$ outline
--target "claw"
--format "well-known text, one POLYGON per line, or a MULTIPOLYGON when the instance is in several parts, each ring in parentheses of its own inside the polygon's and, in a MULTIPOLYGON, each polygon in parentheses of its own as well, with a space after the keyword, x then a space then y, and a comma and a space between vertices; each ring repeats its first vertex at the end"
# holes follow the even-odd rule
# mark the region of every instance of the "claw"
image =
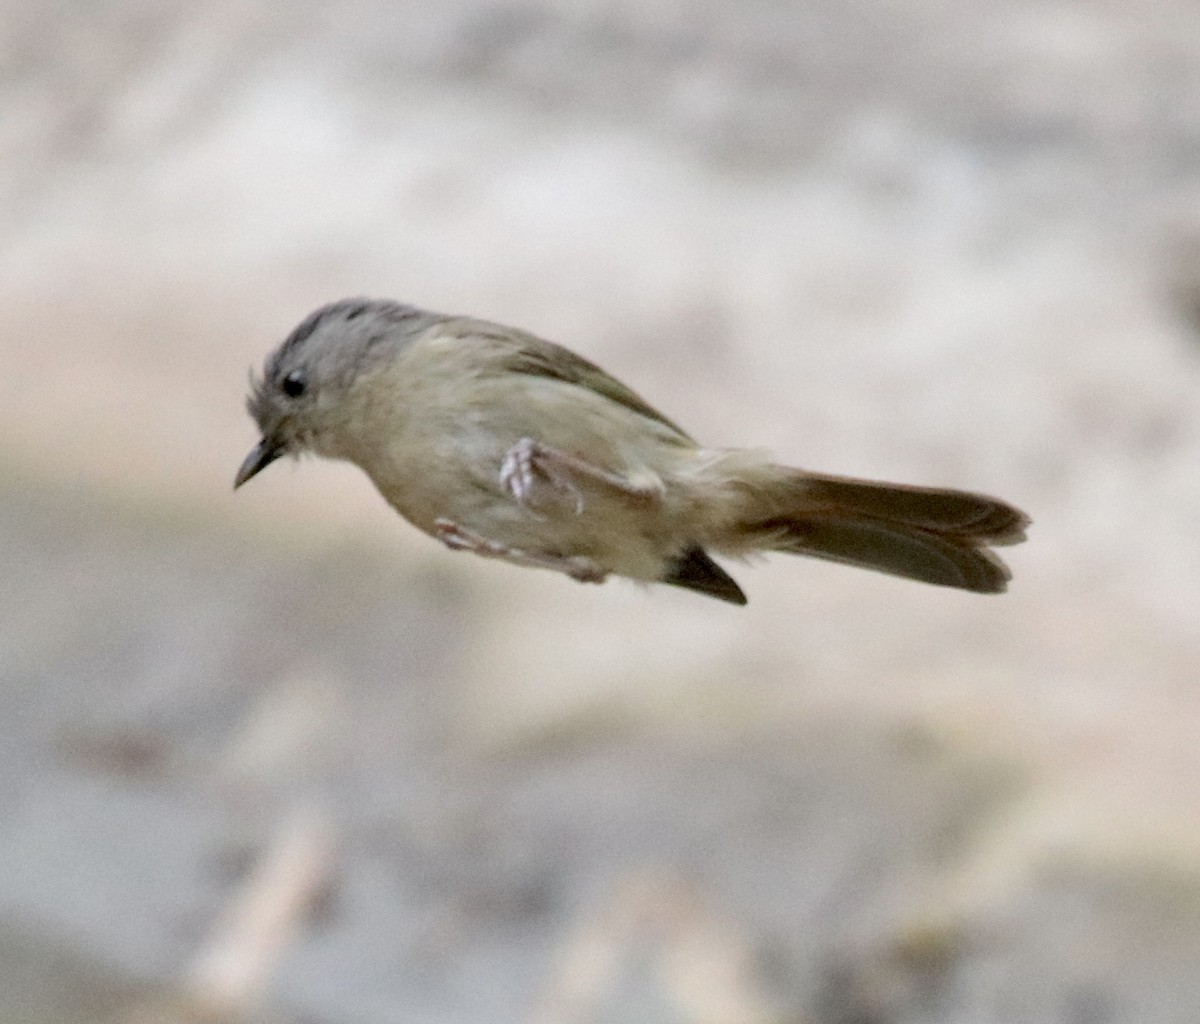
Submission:
POLYGON ((524 438, 509 450, 502 461, 499 479, 501 486, 508 490, 520 504, 527 505, 534 480, 534 460, 535 444, 530 438, 524 438))

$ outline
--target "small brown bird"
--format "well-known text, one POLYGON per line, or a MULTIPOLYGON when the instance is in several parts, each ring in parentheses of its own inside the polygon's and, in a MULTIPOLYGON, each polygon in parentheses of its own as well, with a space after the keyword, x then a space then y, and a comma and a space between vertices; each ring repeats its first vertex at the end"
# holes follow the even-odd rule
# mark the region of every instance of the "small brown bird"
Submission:
POLYGON ((472 318, 437 314, 392 301, 349 299, 324 306, 308 316, 267 360, 262 379, 253 381, 247 408, 263 434, 236 474, 236 488, 281 456, 309 452, 358 464, 401 516, 453 549, 562 572, 581 582, 601 582, 611 575, 672 584, 740 605, 747 602, 741 588, 708 554, 738 557, 765 550, 813 556, 929 583, 983 593, 1003 592, 1011 573, 989 548, 1022 540, 1029 520, 1021 511, 998 499, 969 492, 908 486, 823 475, 778 465, 755 451, 703 447, 624 385, 584 358, 524 331, 472 318))

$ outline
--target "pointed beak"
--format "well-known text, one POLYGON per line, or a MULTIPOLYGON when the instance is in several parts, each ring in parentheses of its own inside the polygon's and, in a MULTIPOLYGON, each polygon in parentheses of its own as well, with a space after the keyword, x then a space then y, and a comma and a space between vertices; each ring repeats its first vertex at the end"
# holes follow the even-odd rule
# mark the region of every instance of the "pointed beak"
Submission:
POLYGON ((256 475, 283 454, 282 448, 275 445, 264 438, 250 451, 237 472, 234 483, 235 490, 256 475))

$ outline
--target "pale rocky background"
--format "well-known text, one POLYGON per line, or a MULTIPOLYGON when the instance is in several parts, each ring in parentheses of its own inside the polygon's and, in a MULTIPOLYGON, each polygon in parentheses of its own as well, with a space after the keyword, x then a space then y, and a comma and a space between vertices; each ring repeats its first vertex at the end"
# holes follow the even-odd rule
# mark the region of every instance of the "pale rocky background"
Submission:
POLYGON ((340 1024, 627 1021, 642 1024, 1149 1024, 1200 1021, 1200 15, 1192 0, 1017 2, 986 0, 494 3, 53 1, 0 5, 0 915, 0 1020, 24 1024, 195 1020, 340 1024), (707 442, 763 446, 813 469, 992 490, 1035 516, 1007 597, 984 599, 784 557, 735 571, 752 599, 744 611, 667 588, 593 587, 448 553, 395 518, 354 469, 310 462, 273 468, 234 497, 230 481, 255 433, 243 409, 247 371, 314 305, 353 293, 386 296, 523 325, 594 357, 707 442))

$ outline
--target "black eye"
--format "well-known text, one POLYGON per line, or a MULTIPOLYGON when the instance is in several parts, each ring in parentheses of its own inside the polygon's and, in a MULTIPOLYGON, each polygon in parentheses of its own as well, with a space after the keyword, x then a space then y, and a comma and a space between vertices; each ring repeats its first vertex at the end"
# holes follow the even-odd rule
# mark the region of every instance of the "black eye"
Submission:
POLYGON ((282 389, 287 396, 295 398, 303 394, 307 386, 307 382, 304 376, 300 372, 293 371, 284 378, 282 384, 282 389))

